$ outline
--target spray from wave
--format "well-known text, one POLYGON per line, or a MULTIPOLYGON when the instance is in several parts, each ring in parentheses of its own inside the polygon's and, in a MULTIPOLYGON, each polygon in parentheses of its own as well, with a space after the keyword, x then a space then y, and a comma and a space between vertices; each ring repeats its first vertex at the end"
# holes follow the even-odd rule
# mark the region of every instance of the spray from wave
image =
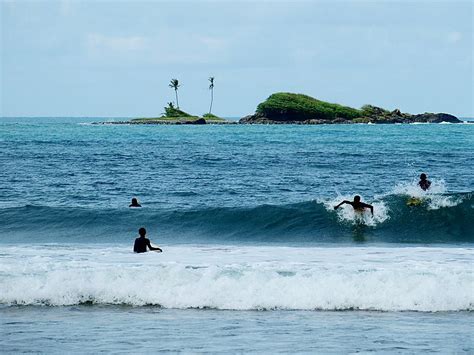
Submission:
POLYGON ((446 207, 453 207, 461 203, 464 195, 455 194, 451 195, 447 193, 447 189, 444 180, 433 180, 429 190, 425 191, 419 188, 417 181, 415 180, 408 183, 397 184, 393 190, 393 194, 416 198, 422 201, 427 208, 430 209, 435 210, 446 207))
MULTIPOLYGON (((336 213, 340 222, 345 223, 349 223, 355 225, 362 225, 374 227, 386 221, 390 218, 389 210, 384 201, 380 201, 371 202, 371 204, 374 208, 374 213, 372 216, 368 209, 362 212, 355 211, 351 206, 345 205, 338 209, 336 213)), ((347 195, 339 195, 333 199, 326 199, 318 200, 318 202, 323 204, 328 212, 329 212, 339 203, 344 200, 352 201, 354 197, 347 195)), ((360 200, 364 201, 363 195, 360 200)))
POLYGON ((205 308, 239 310, 285 309, 300 310, 352 310, 409 311, 472 311, 474 306, 474 275, 471 266, 472 250, 447 248, 354 248, 220 247, 211 248, 189 247, 168 247, 163 254, 134 255, 129 249, 93 247, 75 248, 73 253, 65 247, 51 246, 27 250, 18 247, 4 248, 7 257, 0 267, 0 305, 39 305, 60 306, 82 304, 122 304, 136 306, 153 305, 168 308, 205 308))

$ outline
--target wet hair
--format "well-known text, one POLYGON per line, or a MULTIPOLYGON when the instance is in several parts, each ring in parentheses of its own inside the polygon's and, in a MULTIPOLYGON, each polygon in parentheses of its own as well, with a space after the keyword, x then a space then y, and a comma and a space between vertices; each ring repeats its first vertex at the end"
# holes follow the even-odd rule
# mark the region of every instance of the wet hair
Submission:
POLYGON ((145 236, 146 234, 146 229, 143 227, 141 227, 138 231, 139 235, 141 236, 145 236))
POLYGON ((354 199, 355 202, 359 202, 361 199, 362 198, 358 195, 356 195, 355 194, 354 199))
POLYGON ((427 177, 425 173, 423 173, 420 175, 420 179, 422 180, 425 180, 427 177))
POLYGON ((132 198, 132 202, 131 200, 132 204, 138 204, 138 202, 136 198, 132 198))

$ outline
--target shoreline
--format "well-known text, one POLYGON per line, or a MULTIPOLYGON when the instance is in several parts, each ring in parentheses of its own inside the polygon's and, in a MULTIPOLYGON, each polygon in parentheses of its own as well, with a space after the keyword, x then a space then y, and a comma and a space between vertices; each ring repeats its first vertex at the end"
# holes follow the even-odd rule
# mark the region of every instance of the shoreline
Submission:
POLYGON ((456 124, 454 125, 463 124, 474 124, 474 121, 463 121, 454 123, 445 121, 437 122, 419 122, 415 121, 411 122, 352 122, 348 121, 344 122, 316 122, 294 121, 280 121, 242 122, 225 120, 227 121, 207 121, 204 123, 187 122, 163 120, 149 121, 148 122, 142 121, 111 121, 93 122, 94 125, 426 125, 433 124, 440 125, 449 124, 447 125, 456 124))
POLYGON ((91 124, 106 125, 217 125, 240 124, 236 121, 208 121, 204 120, 205 122, 199 121, 201 122, 186 121, 170 120, 136 121, 131 120, 129 121, 118 121, 98 122, 94 122, 91 124))

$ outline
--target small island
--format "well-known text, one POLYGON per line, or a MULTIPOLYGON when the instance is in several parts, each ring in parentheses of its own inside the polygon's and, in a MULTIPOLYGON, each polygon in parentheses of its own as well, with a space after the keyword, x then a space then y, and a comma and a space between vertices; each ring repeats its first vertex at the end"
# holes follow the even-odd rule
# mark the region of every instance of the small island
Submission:
POLYGON ((103 124, 166 124, 170 125, 191 124, 195 125, 210 124, 328 124, 353 124, 357 123, 376 124, 419 123, 463 123, 456 117, 446 113, 429 113, 415 114, 403 113, 398 109, 391 111, 372 105, 364 105, 359 109, 319 100, 307 95, 281 92, 272 94, 263 102, 258 105, 255 114, 243 117, 238 122, 224 119, 209 112, 201 116, 192 115, 180 109, 171 102, 164 108, 165 112, 159 117, 137 118, 126 121, 103 122, 103 124))
POLYGON ((221 124, 236 123, 224 119, 217 116, 211 113, 206 113, 201 117, 190 114, 177 108, 170 102, 166 108, 165 106, 165 112, 161 117, 139 118, 132 119, 128 121, 103 122, 109 124, 193 124, 197 125, 206 124, 221 124))
POLYGON ((176 101, 176 107, 173 102, 169 102, 167 107, 164 108, 165 112, 160 117, 140 118, 136 118, 129 121, 124 121, 102 122, 102 124, 173 124, 177 125, 184 124, 200 125, 205 124, 236 124, 237 122, 227 120, 212 114, 212 107, 214 99, 214 84, 215 78, 212 76, 208 78, 210 94, 210 104, 209 111, 201 117, 189 114, 179 108, 179 103, 178 90, 181 86, 180 82, 177 78, 170 79, 169 88, 174 89, 176 101))
POLYGON ((403 113, 398 109, 391 111, 372 105, 365 105, 358 109, 318 100, 312 97, 303 94, 287 93, 273 93, 267 100, 258 105, 255 114, 244 117, 238 123, 245 124, 340 124, 363 123, 381 123, 385 124, 392 123, 439 123, 443 122, 454 123, 463 123, 458 118, 452 115, 444 113, 431 113, 415 114, 403 113))

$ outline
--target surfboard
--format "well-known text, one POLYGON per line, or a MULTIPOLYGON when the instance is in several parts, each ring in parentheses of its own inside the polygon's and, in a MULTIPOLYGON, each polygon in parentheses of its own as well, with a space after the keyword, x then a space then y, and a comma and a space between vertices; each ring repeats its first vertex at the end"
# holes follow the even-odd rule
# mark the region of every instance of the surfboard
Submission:
POLYGON ((418 206, 422 204, 422 199, 414 197, 410 197, 407 202, 407 206, 418 206))

